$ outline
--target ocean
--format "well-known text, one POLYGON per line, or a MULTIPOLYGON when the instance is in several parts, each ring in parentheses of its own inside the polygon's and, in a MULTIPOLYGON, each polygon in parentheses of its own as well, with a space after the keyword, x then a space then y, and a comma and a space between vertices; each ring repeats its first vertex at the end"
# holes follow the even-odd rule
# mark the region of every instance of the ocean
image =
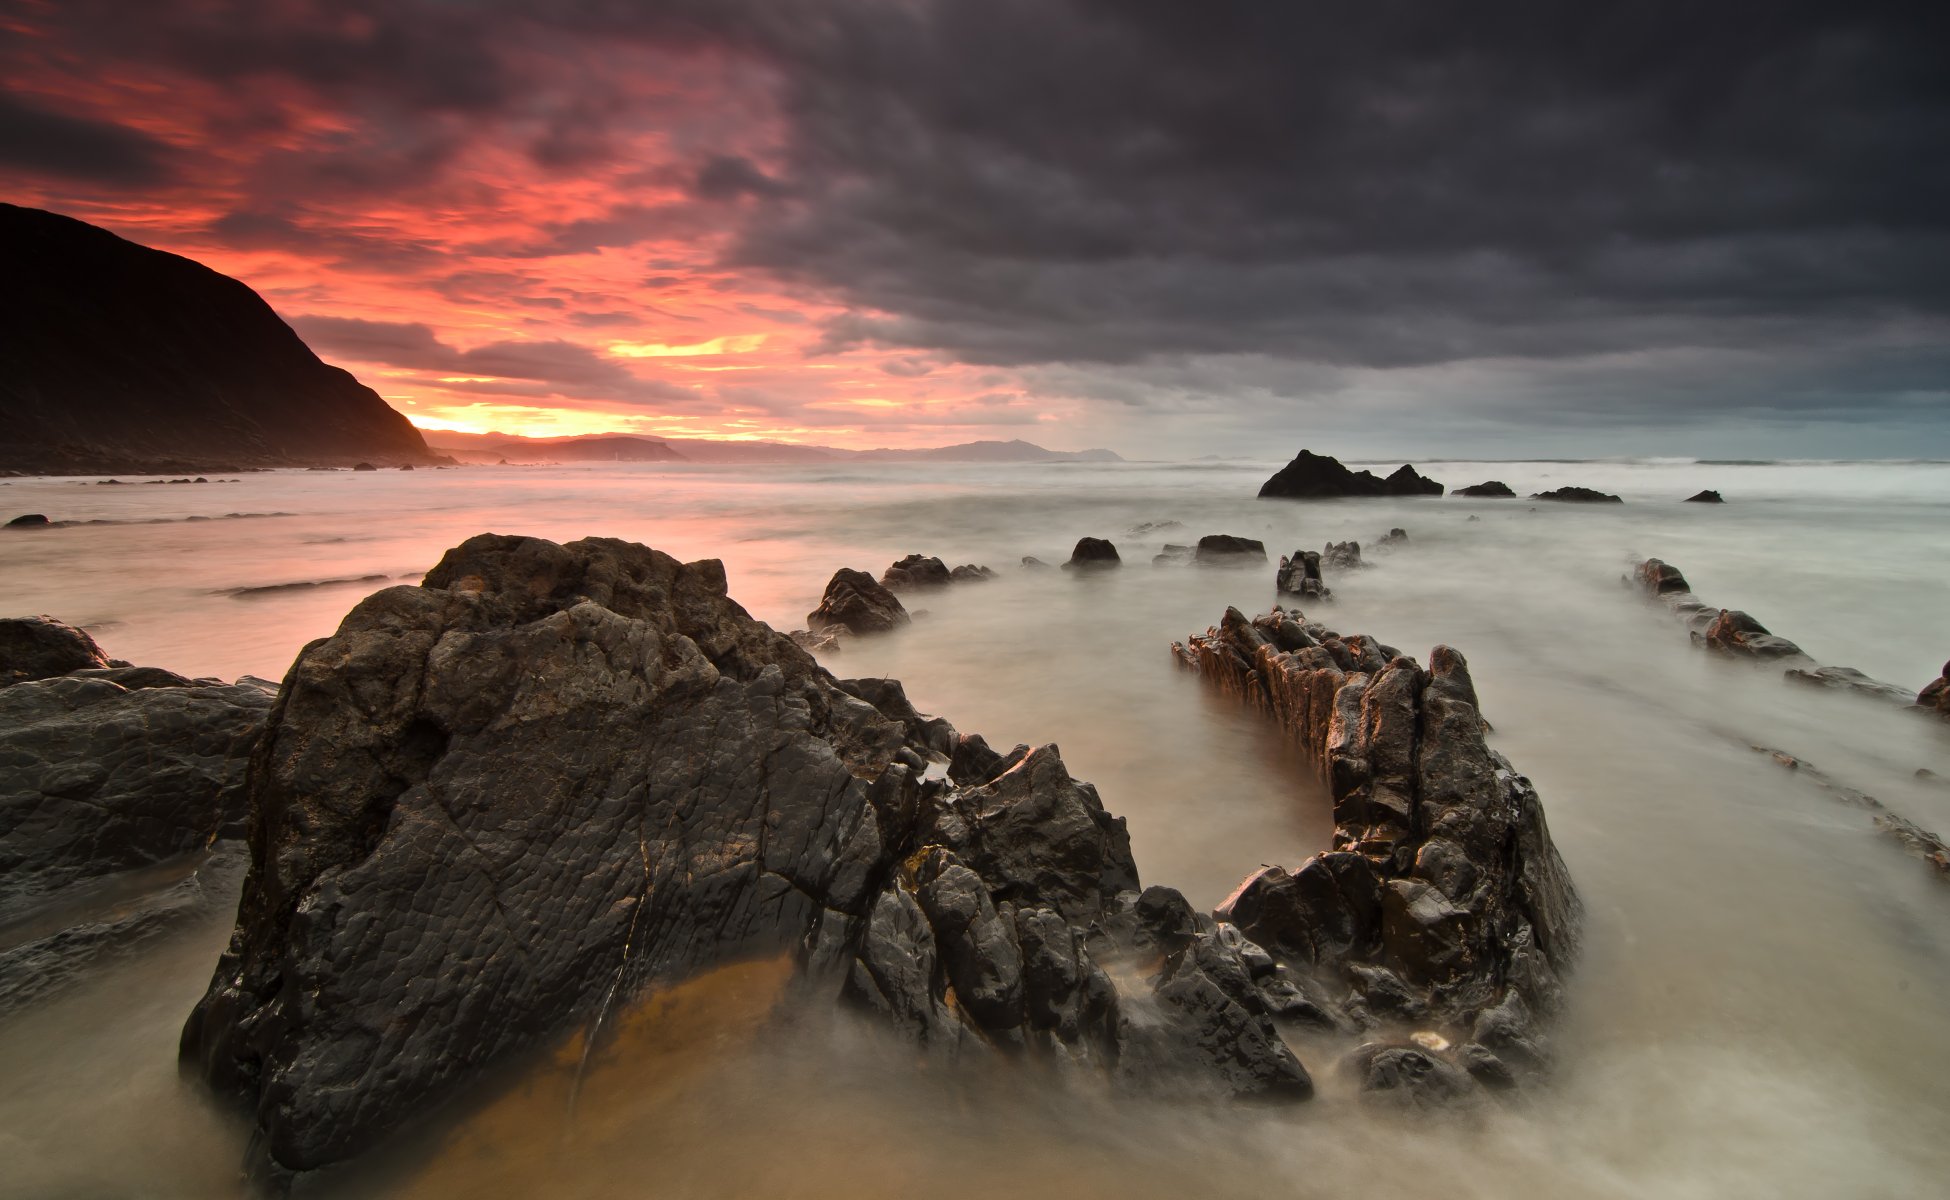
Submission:
MULTIPOLYGON (((1546 1086, 1468 1113, 1418 1118, 1363 1109, 1332 1070, 1343 1043, 1295 1043, 1322 1092, 1315 1103, 1281 1111, 1119 1096, 1007 1063, 949 1073, 843 1014, 780 1011, 780 964, 753 963, 642 1002, 576 1081, 574 1046, 509 1068, 357 1168, 317 1182, 320 1196, 636 1197, 1015 1195, 1481 1197, 1937 1196, 1950 1172, 1949 887, 1852 809, 1754 747, 1783 750, 1937 833, 1950 833, 1950 727, 1878 701, 1786 684, 1778 671, 1709 659, 1669 614, 1620 582, 1639 558, 1675 563, 1709 604, 1745 610, 1813 655, 1914 691, 1936 676, 1950 650, 1950 464, 1677 460, 1416 463, 1452 488, 1498 478, 1522 494, 1576 484, 1622 495, 1620 506, 1457 498, 1298 502, 1254 498, 1278 462, 723 467, 637 465, 215 475, 202 485, 0 480, 0 518, 43 512, 53 527, 0 532, 0 612, 50 614, 88 628, 111 655, 192 675, 276 677, 369 590, 417 580, 447 548, 478 532, 629 538, 685 559, 722 558, 734 599, 779 630, 800 628, 836 567, 879 570, 910 551, 994 567, 999 578, 909 598, 913 625, 821 658, 837 674, 899 677, 917 705, 999 745, 1051 742, 1129 826, 1141 874, 1210 908, 1260 864, 1298 865, 1332 830, 1325 792, 1269 725, 1174 667, 1167 648, 1236 606, 1250 616, 1274 604, 1273 570, 1151 565, 1162 546, 1221 532, 1264 540, 1270 556, 1355 538, 1370 566, 1328 575, 1335 596, 1306 615, 1416 655, 1447 643, 1468 657, 1496 746, 1537 784, 1554 837, 1588 906, 1586 944, 1546 1086), (1085 576, 1022 568, 1025 554, 1056 565, 1085 534, 1115 541, 1124 568, 1085 576), (1702 487, 1720 490, 1726 505, 1680 503, 1702 487)), ((0 1197, 241 1195, 242 1126, 175 1075, 175 1038, 228 933, 228 919, 185 931, 0 1025, 0 1197)))

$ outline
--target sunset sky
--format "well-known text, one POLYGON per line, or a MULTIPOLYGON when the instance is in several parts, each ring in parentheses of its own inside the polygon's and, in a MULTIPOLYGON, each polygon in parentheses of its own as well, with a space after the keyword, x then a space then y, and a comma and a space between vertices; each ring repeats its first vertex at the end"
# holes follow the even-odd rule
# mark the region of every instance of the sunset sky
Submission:
POLYGON ((327 360, 348 367, 423 427, 545 435, 605 430, 897 447, 1016 436, 1063 450, 1105 445, 1130 455, 1343 453, 1468 454, 1950 455, 1950 27, 1921 5, 1306 5, 1034 0, 674 0, 670 2, 459 0, 0 0, 0 162, 6 199, 65 212, 240 277, 264 295, 327 360))

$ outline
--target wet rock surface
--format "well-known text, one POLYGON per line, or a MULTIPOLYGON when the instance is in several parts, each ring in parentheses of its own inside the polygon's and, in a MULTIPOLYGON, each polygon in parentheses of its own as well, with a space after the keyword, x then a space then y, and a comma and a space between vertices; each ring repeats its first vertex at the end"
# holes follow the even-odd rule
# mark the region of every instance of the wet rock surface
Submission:
POLYGON ((882 573, 879 583, 890 591, 896 591, 946 586, 951 580, 951 571, 941 559, 914 554, 909 554, 891 565, 882 573))
POLYGON ((1410 465, 1404 465, 1384 479, 1368 471, 1353 471, 1332 457, 1316 455, 1303 448, 1293 460, 1265 482, 1258 493, 1259 498, 1320 498, 1443 495, 1443 485, 1422 476, 1410 465))
POLYGON ((271 706, 271 694, 256 684, 187 679, 155 668, 95 667, 0 688, 0 920, 17 914, 84 880, 153 864, 207 847, 216 838, 241 836, 245 811, 244 775, 249 752, 271 706))
POLYGON ((1508 485, 1500 481, 1491 480, 1486 482, 1457 489, 1453 495, 1475 498, 1514 498, 1516 494, 1508 485))
POLYGON ((1946 720, 1950 720, 1950 662, 1947 662, 1938 678, 1926 685, 1916 696, 1915 703, 1920 707, 1933 712, 1938 716, 1946 720))
POLYGON ((1121 565, 1121 559, 1114 544, 1107 540, 1091 537, 1082 537, 1076 544, 1070 559, 1063 564, 1065 570, 1088 571, 1114 568, 1121 565))
POLYGON ((1267 559, 1264 543, 1259 540, 1230 535, 1216 534, 1201 537, 1196 547, 1194 558, 1197 563, 1209 565, 1249 565, 1253 563, 1264 563, 1267 559))
POLYGON ((1269 865, 1245 880, 1215 914, 1270 954, 1301 999, 1296 1009, 1333 1028, 1381 1031, 1380 1047, 1354 1066, 1365 1089, 1425 1097, 1519 1080, 1548 1061, 1544 1024, 1563 1004, 1563 978, 1578 950, 1582 905, 1548 832, 1541 803, 1529 782, 1489 746, 1466 663, 1454 649, 1436 647, 1427 668, 1368 637, 1342 635, 1279 608, 1252 620, 1229 608, 1220 625, 1171 648, 1179 663, 1268 716, 1311 757, 1331 792, 1336 827, 1333 848, 1292 869, 1269 865), (1414 1034, 1413 1051, 1394 1043, 1414 1034))
POLYGON ((0 689, 21 682, 48 678, 83 669, 108 667, 111 661, 89 635, 80 629, 49 616, 0 618, 0 689))
POLYGON ((597 1038, 606 1012, 633 993, 741 957, 791 953, 810 984, 849 998, 936 1055, 1022 1054, 1172 1093, 1304 1098, 1312 1082, 1278 1035, 1253 970, 1267 955, 1166 888, 1141 891, 1124 827, 1049 746, 1003 754, 915 710, 890 680, 838 680, 730 600, 717 562, 681 563, 641 546, 598 538, 562 546, 536 539, 480 536, 451 551, 419 587, 392 587, 361 602, 333 635, 306 648, 285 681, 249 777, 251 864, 232 941, 183 1032, 184 1068, 255 1112, 254 1168, 272 1182, 358 1154, 500 1057, 580 1027, 597 1038))
POLYGON ((1550 501, 1582 503, 1623 503, 1621 497, 1578 486, 1569 486, 1533 494, 1530 498, 1550 501))
POLYGON ((865 572, 842 567, 830 580, 817 607, 807 617, 808 629, 815 634, 842 632, 857 634, 882 633, 909 623, 910 618, 899 598, 865 572))
POLYGON ((1296 550, 1291 556, 1282 556, 1276 576, 1276 591, 1280 594, 1309 599, 1330 599, 1332 594, 1325 583, 1322 571, 1322 554, 1312 551, 1296 550))

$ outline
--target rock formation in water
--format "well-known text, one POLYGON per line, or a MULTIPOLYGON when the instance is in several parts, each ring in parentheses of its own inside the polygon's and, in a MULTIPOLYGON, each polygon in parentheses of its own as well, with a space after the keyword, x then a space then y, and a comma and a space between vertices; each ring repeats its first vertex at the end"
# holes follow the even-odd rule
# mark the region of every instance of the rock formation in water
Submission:
POLYGON ((1586 503, 1623 503, 1621 497, 1578 486, 1568 486, 1557 489, 1532 494, 1531 498, 1559 502, 1586 503))
POLYGON ((1114 544, 1107 540, 1084 536, 1076 544, 1069 560, 1063 564, 1064 570, 1089 571, 1113 568, 1121 566, 1121 559, 1114 544))
POLYGON ((1247 565, 1266 562, 1267 558, 1263 541, 1233 535, 1215 534, 1201 537, 1196 547, 1193 561, 1207 565, 1247 565))
POLYGON ((1512 498, 1516 495, 1512 489, 1502 482, 1491 480, 1483 483, 1462 488, 1455 491, 1453 495, 1477 498, 1512 498))
POLYGON ((1332 594, 1324 582, 1321 553, 1297 549, 1291 556, 1282 556, 1276 575, 1276 590, 1278 594, 1311 599, 1330 599, 1332 594))
POLYGON ((1220 625, 1171 648, 1176 659, 1212 684, 1272 718, 1310 757, 1332 793, 1335 844, 1293 870, 1269 865, 1245 880, 1216 913, 1293 972, 1307 1010, 1320 1024, 1378 1033, 1353 1065, 1366 1089, 1424 1091, 1460 1086, 1505 1087, 1547 1060, 1542 1023, 1562 1005, 1562 979, 1577 951, 1582 908, 1530 783, 1485 742, 1485 723, 1462 655, 1438 645, 1427 668, 1368 637, 1345 636, 1279 609, 1251 621, 1229 608, 1220 625), (1444 1065, 1441 1071, 1418 1068, 1421 1059, 1444 1065))
POLYGON ((951 571, 941 559, 910 553, 887 568, 880 577, 880 584, 890 591, 897 591, 947 586, 951 581, 951 571))
POLYGON ((960 564, 950 570, 950 582, 980 582, 995 579, 997 573, 991 568, 985 565, 969 564, 960 564))
POLYGON ((857 634, 885 632, 909 622, 910 617, 897 597, 865 572, 843 568, 836 572, 827 585, 819 606, 807 616, 808 628, 815 634, 841 631, 857 634))
POLYGON ((1918 706, 1934 712, 1945 720, 1950 720, 1950 662, 1946 662, 1938 678, 1925 685, 1916 697, 1915 702, 1918 706))
POLYGON ((1407 543, 1409 539, 1405 530, 1399 527, 1393 527, 1375 543, 1379 549, 1392 549, 1407 543))
POLYGON ((49 518, 44 514, 36 513, 18 515, 6 522, 6 528, 20 528, 18 529, 45 527, 50 524, 49 518))
POLYGON ((34 209, 0 204, 0 329, 0 430, 0 468, 52 473, 194 470, 200 464, 282 465, 331 461, 428 462, 434 457, 409 421, 347 372, 324 364, 250 287, 190 260, 140 246, 77 220, 34 209))
POLYGON ((1321 565, 1339 570, 1349 570, 1363 568, 1366 564, 1362 561, 1360 543, 1350 540, 1343 542, 1330 542, 1325 545, 1321 557, 1321 565))
POLYGON ((0 1012, 46 993, 100 954, 125 951, 206 899, 197 868, 211 843, 243 835, 245 762, 272 703, 270 690, 249 680, 229 685, 109 660, 85 633, 47 617, 0 620, 0 925, 39 931, 0 944, 0 1012))
POLYGON ((254 1167, 272 1181, 356 1155, 508 1054, 582 1029, 595 1040, 607 1013, 644 989, 745 957, 793 954, 810 984, 832 987, 942 1057, 999 1050, 1111 1073, 1141 1089, 1293 1099, 1311 1094, 1310 1079, 1270 1024, 1276 974, 1262 952, 1161 887, 1141 891, 1124 828, 1048 746, 1003 757, 916 711, 888 681, 839 681, 728 598, 718 562, 683 564, 647 548, 604 538, 571 543, 482 535, 449 552, 419 587, 390 587, 358 604, 333 636, 306 647, 285 681, 249 774, 251 865, 233 938, 183 1033, 184 1068, 255 1112, 254 1167), (947 780, 927 769, 947 756, 947 780))
POLYGON ((1384 480, 1365 470, 1356 473, 1332 457, 1315 455, 1303 448, 1293 460, 1263 484, 1258 494, 1260 498, 1317 498, 1442 495, 1444 486, 1422 476, 1410 465, 1404 465, 1384 480))
POLYGON ((1685 502, 1719 504, 1724 502, 1723 498, 1717 490, 1703 490, 1687 498, 1685 502))

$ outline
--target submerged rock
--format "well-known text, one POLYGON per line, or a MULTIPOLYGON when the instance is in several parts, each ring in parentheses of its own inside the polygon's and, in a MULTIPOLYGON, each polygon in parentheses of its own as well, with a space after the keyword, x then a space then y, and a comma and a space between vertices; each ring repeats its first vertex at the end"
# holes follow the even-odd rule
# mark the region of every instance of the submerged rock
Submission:
POLYGON ((1715 504, 1724 503, 1722 496, 1717 490, 1703 490, 1687 498, 1685 502, 1702 503, 1711 503, 1715 504))
POLYGON ((1065 570, 1081 570, 1085 571, 1114 568, 1121 565, 1121 560, 1115 545, 1107 540, 1084 536, 1076 543, 1071 557, 1063 566, 1065 570))
POLYGON ((1341 570, 1357 569, 1367 565, 1362 562, 1360 543, 1350 540, 1345 542, 1326 544, 1321 556, 1322 565, 1341 570))
POLYGON ((1879 681, 1854 668, 1830 666, 1820 666, 1811 668, 1789 668, 1782 673, 1788 681, 1816 687, 1845 691, 1880 699, 1897 701, 1908 705, 1913 697, 1905 689, 1879 681))
POLYGON ((1393 527, 1386 534, 1377 541, 1377 547, 1390 549, 1405 544, 1409 540, 1406 531, 1399 527, 1393 527))
POLYGON ((1434 648, 1428 669, 1367 637, 1347 637, 1278 609, 1251 621, 1229 608, 1220 625, 1171 648, 1180 663, 1269 716, 1310 755, 1332 794, 1335 824, 1334 847, 1292 870, 1269 865, 1245 880, 1216 912, 1321 996, 1332 1019, 1346 1027, 1416 1031, 1418 1042, 1456 1049, 1439 1071, 1423 1062, 1436 1051, 1383 1046, 1359 1065, 1366 1089, 1428 1093, 1471 1088, 1487 1057, 1515 1076, 1534 1069, 1546 1058, 1541 1025, 1562 1002, 1562 982, 1579 946, 1582 905, 1549 835, 1541 803, 1529 782, 1484 742, 1485 726, 1464 658, 1449 647, 1434 648))
POLYGON ((1533 494, 1531 498, 1551 501, 1585 503, 1623 503, 1621 497, 1578 486, 1569 486, 1533 494))
POLYGON ((729 599, 718 562, 683 563, 631 543, 480 536, 451 551, 418 587, 387 588, 356 606, 333 636, 306 647, 286 679, 250 774, 252 864, 232 940, 183 1032, 183 1067, 255 1112, 255 1170, 273 1181, 357 1155, 498 1060, 580 1028, 594 1042, 611 1007, 648 988, 739 958, 791 954, 811 988, 850 998, 941 1059, 1003 1049, 1174 1093, 1304 1098, 1312 1083, 1271 1025, 1246 963, 1264 952, 1206 917, 1161 928, 1175 892, 1139 889, 1124 827, 1048 745, 1005 759, 913 709, 895 683, 836 679, 729 599), (948 779, 927 769, 948 752, 948 779))
POLYGON ((1514 498, 1516 494, 1508 485, 1500 481, 1491 480, 1483 483, 1458 489, 1453 494, 1459 496, 1478 498, 1514 498))
POLYGON ((829 581, 818 608, 808 614, 807 623, 810 631, 816 634, 840 630, 856 634, 885 632, 910 622, 910 617, 897 597, 865 572, 842 568, 829 581))
POLYGON ((955 566, 950 572, 950 581, 955 582, 977 582, 990 580, 996 578, 996 571, 984 565, 963 564, 955 566))
POLYGON ((112 662, 87 633, 54 617, 42 616, 0 619, 0 688, 23 682, 59 676, 78 670, 109 667, 112 662))
POLYGON ((879 581, 881 585, 891 591, 945 586, 951 582, 951 571, 941 559, 914 554, 909 554, 885 569, 879 581))
POLYGON ((1442 495, 1444 486, 1422 476, 1410 465, 1404 465, 1384 480, 1365 470, 1356 473, 1332 457, 1315 455, 1303 448, 1293 460, 1263 484, 1258 494, 1260 498, 1319 498, 1442 495))
POLYGON ((1262 541, 1230 535, 1216 534, 1201 537, 1196 547, 1195 562, 1208 565, 1248 565, 1253 562, 1262 563, 1266 561, 1265 547, 1262 541))
POLYGON ((1329 599, 1332 594, 1324 582, 1322 571, 1322 554, 1312 551, 1296 550, 1292 556, 1282 556, 1276 576, 1276 590, 1279 594, 1314 599, 1329 599))

